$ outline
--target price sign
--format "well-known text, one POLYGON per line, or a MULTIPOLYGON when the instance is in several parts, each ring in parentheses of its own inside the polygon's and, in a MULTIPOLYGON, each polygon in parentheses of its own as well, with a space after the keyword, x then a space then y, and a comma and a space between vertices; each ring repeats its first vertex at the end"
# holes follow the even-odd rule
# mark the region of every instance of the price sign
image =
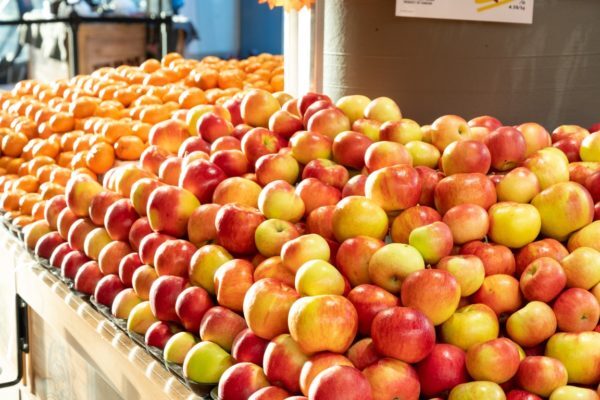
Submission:
POLYGON ((482 21, 513 23, 531 24, 533 19, 534 0, 396 0, 396 16, 409 17, 482 21))

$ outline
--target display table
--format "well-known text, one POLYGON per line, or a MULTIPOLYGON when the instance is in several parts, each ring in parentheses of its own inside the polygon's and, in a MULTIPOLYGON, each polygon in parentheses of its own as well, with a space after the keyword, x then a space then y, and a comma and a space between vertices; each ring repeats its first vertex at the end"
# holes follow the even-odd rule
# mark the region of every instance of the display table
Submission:
POLYGON ((0 273, 4 279, 14 276, 16 291, 29 306, 29 353, 26 357, 24 375, 21 389, 33 398, 46 399, 78 400, 89 399, 200 399, 160 363, 82 298, 73 293, 64 283, 38 263, 26 249, 24 245, 4 228, 0 228, 0 238, 2 257, 0 263, 0 273))

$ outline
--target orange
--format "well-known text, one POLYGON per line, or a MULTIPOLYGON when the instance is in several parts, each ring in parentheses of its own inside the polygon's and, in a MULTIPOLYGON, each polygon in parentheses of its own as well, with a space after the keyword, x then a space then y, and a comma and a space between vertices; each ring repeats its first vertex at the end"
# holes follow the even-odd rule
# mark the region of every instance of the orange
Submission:
POLYGON ((34 118, 34 122, 39 125, 40 124, 49 120, 53 115, 53 111, 48 108, 40 108, 35 114, 34 118))
POLYGON ((19 201, 21 197, 25 194, 22 190, 13 190, 3 193, 0 197, 0 208, 7 211, 15 211, 19 210, 19 201))
POLYGON ((221 89, 234 88, 243 88, 243 80, 245 76, 242 70, 234 69, 228 69, 230 70, 221 71, 219 75, 218 81, 218 85, 221 89))
POLYGON ((283 74, 279 74, 271 77, 270 84, 273 90, 276 91, 283 91, 284 89, 284 79, 283 74))
POLYGON ((22 215, 31 215, 33 207, 37 202, 41 201, 41 195, 37 193, 28 193, 24 195, 19 199, 19 210, 22 215))
POLYGON ((30 175, 29 166, 29 161, 24 161, 18 168, 18 169, 17 173, 19 177, 26 176, 30 175))
POLYGON ((79 152, 73 154, 71 159, 70 162, 70 168, 74 170, 80 168, 87 167, 86 159, 88 150, 79 152))
POLYGON ((115 84, 111 85, 105 86, 98 91, 98 97, 102 100, 114 100, 116 91, 120 88, 120 85, 116 85, 115 84))
POLYGON ((97 175, 92 171, 87 168, 83 167, 82 168, 78 168, 73 171, 73 176, 82 175, 86 175, 92 179, 92 180, 97 181, 98 179, 97 175))
POLYGON ((33 157, 33 153, 35 146, 44 140, 45 139, 38 138, 34 138, 36 139, 31 139, 23 148, 21 156, 25 159, 30 161, 33 157))
POLYGON ((182 59, 182 55, 178 53, 174 52, 172 52, 167 54, 162 58, 161 63, 162 66, 168 66, 172 64, 175 60, 182 59))
POLYGON ((30 175, 26 175, 16 179, 12 187, 14 189, 19 189, 25 192, 31 193, 37 191, 39 187, 39 183, 38 179, 34 176, 30 175))
POLYGON ((1 156, 0 159, 0 168, 1 168, 5 169, 12 158, 7 156, 1 156))
POLYGON ((27 136, 22 133, 13 133, 15 134, 10 134, 3 137, 1 146, 2 152, 5 155, 13 157, 17 157, 21 155, 24 147, 28 141, 27 136))
POLYGON ((162 86, 167 84, 171 81, 161 72, 163 71, 157 71, 153 73, 148 75, 144 78, 143 85, 162 86))
POLYGON ((132 128, 132 133, 136 136, 140 138, 143 142, 147 142, 150 129, 151 129, 152 125, 139 121, 133 123, 132 128))
POLYGON ((180 95, 178 99, 179 106, 184 109, 189 109, 197 105, 206 104, 207 100, 205 94, 203 90, 198 88, 190 88, 183 91, 180 95))
POLYGON ((67 151, 69 152, 64 152, 60 153, 57 159, 57 164, 61 167, 70 167, 73 156, 74 158, 74 153, 71 151, 67 151))
POLYGON ((36 157, 44 155, 44 156, 48 156, 54 159, 59 154, 60 150, 60 146, 58 143, 52 142, 48 140, 43 140, 35 146, 34 145, 32 156, 36 157))
POLYGON ((88 168, 92 171, 97 174, 102 174, 109 170, 113 166, 115 158, 115 151, 111 145, 107 143, 95 143, 92 147, 88 152, 86 156, 86 163, 88 168))
POLYGON ((36 220, 44 219, 45 208, 46 202, 45 200, 41 200, 34 205, 33 204, 31 216, 34 220, 36 220))
POLYGON ((118 119, 120 115, 120 111, 123 109, 123 105, 119 102, 110 100, 100 103, 95 112, 95 115, 99 117, 106 118, 118 119))
POLYGON ((125 106, 127 107, 128 106, 134 101, 138 98, 138 96, 134 91, 129 88, 120 88, 115 92, 114 97, 114 98, 125 106))
POLYGON ((11 160, 10 160, 5 169, 6 169, 7 173, 10 174, 17 174, 19 167, 26 161, 22 158, 15 158, 11 160))
POLYGON ((52 116, 48 122, 49 122, 50 129, 54 132, 64 133, 70 131, 74 129, 74 119, 73 115, 65 112, 58 112, 52 116))
POLYGON ((12 175, 8 174, 10 175, 5 175, 0 177, 0 192, 4 192, 9 190, 12 185, 12 183, 17 177, 16 175, 12 175))
POLYGON ((47 182, 40 185, 40 194, 43 200, 48 200, 58 195, 66 193, 65 192, 65 187, 49 182, 47 182))
POLYGON ((140 65, 140 69, 145 72, 150 73, 151 73, 157 70, 161 67, 160 61, 159 61, 155 59, 148 59, 140 65))
POLYGON ((120 137, 124 136, 131 135, 131 124, 129 123, 118 121, 112 121, 105 124, 102 129, 102 135, 109 143, 114 144, 120 137))
POLYGON ((117 141, 114 146, 115 154, 118 159, 123 160, 132 161, 139 160, 142 153, 145 148, 144 142, 137 136, 130 135, 126 136, 120 137, 117 141))
POLYGON ((205 90, 217 87, 218 83, 218 73, 215 69, 207 68, 208 69, 198 70, 192 71, 191 76, 195 86, 201 88, 199 89, 205 90))
POLYGON ((45 121, 47 122, 43 122, 38 125, 38 136, 41 138, 47 138, 53 134, 54 133, 50 127, 49 122, 45 121))
POLYGON ((36 174, 35 174, 40 183, 42 183, 50 181, 50 177, 52 173, 57 167, 55 164, 46 164, 48 165, 43 165, 38 168, 36 174))
POLYGON ((18 227, 23 227, 33 222, 34 222, 34 218, 32 216, 26 215, 19 215, 12 220, 12 224, 18 227))
POLYGON ((95 111, 98 106, 99 102, 97 98, 93 97, 87 97, 83 96, 85 97, 80 97, 69 105, 69 112, 76 118, 85 118, 94 115, 95 111))
POLYGON ((64 151, 69 151, 73 150, 73 146, 76 139, 82 135, 81 131, 73 131, 63 134, 60 138, 60 142, 61 150, 64 151))
POLYGON ((90 149, 92 145, 90 142, 91 138, 95 135, 91 134, 85 134, 80 136, 76 139, 75 140, 73 144, 73 152, 78 153, 85 150, 89 150, 90 149))
POLYGON ((178 102, 179 99, 184 90, 183 88, 174 86, 175 87, 170 88, 169 90, 161 99, 163 103, 172 102, 178 102))
POLYGON ((45 165, 51 165, 55 164, 55 160, 52 158, 48 156, 41 155, 37 157, 36 157, 30 161, 28 163, 29 174, 33 175, 37 175, 37 172, 39 168, 45 165))
POLYGON ((159 122, 169 119, 170 115, 170 110, 161 105, 151 105, 144 107, 140 113, 139 117, 142 122, 145 122, 153 125, 159 122))
POLYGON ((67 186, 66 185, 71 175, 71 170, 67 168, 61 167, 56 167, 51 171, 49 181, 63 186, 67 186))

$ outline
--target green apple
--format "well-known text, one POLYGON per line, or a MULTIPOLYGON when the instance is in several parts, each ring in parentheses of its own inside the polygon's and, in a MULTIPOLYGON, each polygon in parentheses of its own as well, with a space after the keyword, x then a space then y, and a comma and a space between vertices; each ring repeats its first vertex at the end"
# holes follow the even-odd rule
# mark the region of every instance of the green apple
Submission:
POLYGON ((197 342, 197 338, 188 332, 178 332, 169 339, 165 345, 163 352, 164 359, 168 362, 173 363, 180 365, 183 363, 187 353, 197 342))
POLYGON ((207 341, 204 341, 197 344, 190 349, 185 358, 183 365, 183 373, 186 378, 194 382, 209 384, 216 384, 224 372, 236 362, 231 355, 215 343, 207 341))

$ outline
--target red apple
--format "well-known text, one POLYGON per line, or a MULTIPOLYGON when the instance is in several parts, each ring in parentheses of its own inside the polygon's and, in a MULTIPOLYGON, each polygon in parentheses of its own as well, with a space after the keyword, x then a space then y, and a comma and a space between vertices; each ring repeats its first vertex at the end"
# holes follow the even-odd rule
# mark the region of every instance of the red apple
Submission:
POLYGON ((375 171, 379 169, 396 165, 405 165, 412 166, 413 162, 412 157, 404 145, 395 142, 387 141, 373 142, 365 152, 365 158, 364 162, 367 169, 371 172, 375 171))
POLYGON ((259 127, 251 130, 245 134, 241 141, 242 150, 246 156, 251 166, 254 165, 259 158, 264 155, 276 153, 283 147, 283 139, 275 133, 264 128, 259 127))
POLYGON ((227 174, 219 167, 210 161, 200 159, 190 162, 187 166, 183 167, 179 182, 179 186, 193 193, 202 204, 211 202, 214 190, 220 182, 227 178, 227 174))
POLYGON ((236 336, 233 342, 231 354, 237 362, 250 362, 260 366, 262 366, 265 352, 269 341, 258 336, 249 329, 244 329, 236 336))
POLYGON ((419 400, 420 386, 419 378, 413 367, 408 364, 401 361, 390 358, 383 358, 363 370, 363 374, 369 381, 372 391, 373 400, 382 400, 400 398, 410 400, 419 400))
POLYGON ((475 380, 482 381, 489 381, 497 383, 504 383, 513 377, 518 371, 520 360, 519 352, 517 347, 511 340, 504 338, 501 338, 474 345, 467 350, 466 357, 466 366, 469 373, 475 380))
POLYGON ((61 264, 61 276, 67 279, 75 279, 78 269, 83 265, 90 260, 82 251, 74 250, 69 253, 65 255, 61 264))
POLYGON ((342 197, 357 196, 365 196, 365 188, 367 177, 366 175, 356 175, 348 180, 348 181, 342 190, 342 197))
POLYGON ((468 121, 469 127, 484 127, 490 130, 490 132, 502 126, 502 124, 497 118, 490 116, 485 115, 483 116, 479 116, 472 119, 468 121))
POLYGON ((386 211, 396 211, 406 209, 415 206, 419 200, 421 193, 421 186, 420 176, 414 168, 406 165, 397 165, 395 166, 382 168, 370 174, 366 181, 365 188, 366 197, 374 201, 378 204, 386 211))
POLYGON ((133 275, 136 269, 143 265, 140 258, 138 253, 131 253, 122 258, 119 264, 118 270, 118 274, 121 280, 126 287, 132 287, 132 281, 133 275))
POLYGON ((347 297, 353 303, 358 315, 358 332, 365 336, 370 336, 372 322, 376 315, 381 311, 399 305, 399 302, 397 297, 377 286, 368 284, 361 284, 350 291, 347 297))
POLYGON ((113 301, 120 291, 126 289, 122 283, 117 275, 111 274, 112 275, 107 275, 98 281, 95 289, 94 296, 95 300, 99 303, 111 308, 113 301))
POLYGON ((560 263, 554 259, 549 257, 542 257, 531 262, 523 272, 520 279, 520 287, 524 297, 529 301, 537 300, 548 303, 561 293, 567 282, 567 277, 560 263))
POLYGON ((129 233, 128 239, 131 246, 134 251, 138 251, 141 242, 143 238, 153 232, 148 221, 147 217, 142 217, 135 221, 131 227, 129 233))
POLYGON ((520 249, 515 258, 516 262, 516 276, 519 278, 528 265, 538 258, 549 257, 554 259, 560 262, 563 258, 569 254, 566 248, 561 243, 554 239, 548 238, 533 242, 520 249))
POLYGON ((300 392, 300 376, 303 365, 308 361, 308 356, 302 351, 297 342, 295 342, 289 334, 282 334, 271 340, 266 349, 264 356, 264 369, 267 377, 270 382, 275 385, 283 388, 292 393, 300 392))
POLYGON ((519 386, 524 389, 539 396, 547 397, 551 395, 554 390, 567 384, 568 379, 567 370, 561 362, 553 358, 541 356, 536 356, 532 357, 527 357, 521 361, 516 377, 519 386))
POLYGON ((250 171, 250 166, 245 154, 241 150, 235 149, 229 149, 227 150, 221 150, 217 151, 211 155, 210 160, 213 164, 220 168, 227 176, 231 177, 244 175, 250 171))
POLYGON ((501 274, 487 275, 480 289, 472 297, 473 302, 485 304, 495 311, 497 315, 514 312, 520 308, 522 304, 522 297, 519 286, 519 282, 510 275, 501 274))
POLYGON ((275 133, 288 140, 294 133, 303 129, 304 127, 302 120, 295 115, 288 111, 284 110, 280 110, 271 115, 269 119, 269 129, 275 133))
POLYGON ((295 193, 300 196, 305 206, 305 213, 310 214, 315 209, 324 206, 331 205, 335 205, 341 200, 341 192, 334 187, 326 184, 315 178, 309 178, 302 180, 296 187, 295 193))
POLYGON ((214 112, 207 112, 199 118, 196 124, 197 131, 199 136, 206 141, 210 143, 214 142, 218 138, 230 135, 233 130, 233 125, 230 121, 214 112))
POLYGON ((477 173, 468 173, 466 174, 456 174, 445 178, 440 181, 435 188, 434 193, 434 198, 436 209, 443 215, 451 208, 458 205, 469 203, 481 206, 486 210, 497 201, 496 192, 493 182, 487 176, 477 173))
POLYGON ((460 254, 465 255, 474 255, 480 258, 484 265, 486 276, 497 274, 503 274, 512 275, 515 271, 515 257, 508 247, 491 243, 484 243, 480 241, 473 241, 467 243, 461 247, 460 254))
POLYGON ((307 164, 305 166, 302 173, 302 179, 315 178, 340 190, 342 189, 347 182, 349 178, 348 170, 343 166, 329 160, 323 159, 317 159, 311 161, 307 164))
POLYGON ((184 189, 172 186, 165 185, 157 188, 152 192, 148 201, 147 209, 148 219, 151 227, 154 231, 178 237, 184 236, 187 231, 187 224, 190 216, 196 208, 200 206, 198 199, 190 192, 184 189))
POLYGON ((152 283, 149 295, 150 305, 152 312, 157 319, 168 322, 179 322, 179 318, 175 309, 177 298, 187 285, 187 281, 183 278, 174 276, 161 276, 152 283))
POLYGON ((182 291, 178 296, 175 305, 175 311, 185 329, 195 334, 199 331, 201 321, 205 313, 214 306, 214 305, 209 293, 201 287, 193 286, 182 291))
POLYGON ((435 188, 440 180, 444 178, 444 174, 441 172, 433 169, 426 166, 416 166, 415 169, 418 173, 420 177, 422 185, 421 194, 419 201, 419 205, 434 207, 434 194, 435 188))
POLYGON ((180 330, 173 324, 161 321, 156 321, 149 327, 145 334, 144 340, 146 345, 154 347, 163 350, 169 339, 176 333, 180 330))
POLYGON ((348 366, 337 365, 329 368, 323 371, 316 376, 311 385, 309 391, 309 398, 316 400, 336 400, 342 398, 346 400, 374 400, 371 387, 368 380, 358 369, 348 366))
POLYGON ((264 186, 271 182, 278 180, 283 180, 291 184, 295 184, 299 174, 299 165, 295 158, 290 154, 281 152, 276 154, 267 154, 259 158, 256 162, 256 169, 255 169, 257 181, 260 185, 264 186))
POLYGON ((363 168, 365 164, 365 154, 368 148, 373 142, 370 138, 358 132, 352 131, 347 131, 339 134, 334 139, 332 148, 334 160, 339 163, 347 167, 359 170, 363 168))
POLYGON ((394 307, 379 312, 375 317, 372 323, 371 332, 377 352, 383 355, 395 358, 410 363, 418 362, 424 359, 434 348, 436 335, 434 327, 430 320, 420 311, 406 307, 394 307))
POLYGON ((353 345, 350 348, 347 352, 346 355, 351 361, 356 368, 362 370, 375 362, 381 358, 381 357, 377 352, 373 343, 373 340, 369 337, 370 338, 365 338, 358 341, 353 345))
POLYGON ((301 164, 306 164, 312 160, 321 158, 326 159, 330 158, 332 151, 332 140, 323 134, 317 132, 303 131, 299 131, 292 136, 289 141, 293 157, 301 164))
POLYGON ((66 255, 73 251, 70 245, 66 242, 58 245, 54 250, 51 255, 49 259, 50 264, 54 267, 60 269, 62 262, 66 255))
POLYGON ((256 252, 255 239, 255 232, 257 228, 266 218, 257 210, 251 207, 233 204, 228 204, 221 207, 217 213, 215 223, 217 234, 217 240, 230 252, 241 255, 248 255, 256 252))
POLYGON ((491 164, 493 168, 499 171, 504 171, 512 169, 525 159, 527 148, 524 136, 518 129, 510 127, 500 127, 490 133, 487 139, 487 143, 491 156, 491 164))
POLYGON ((174 238, 168 235, 163 234, 154 232, 145 236, 141 241, 139 247, 139 255, 142 263, 148 265, 153 266, 156 252, 160 245, 165 242, 174 238))
POLYGON ((34 251, 37 256, 44 259, 50 259, 56 248, 66 242, 57 231, 47 233, 39 238, 35 246, 35 250, 34 251))
POLYGON ((201 136, 191 136, 184 141, 178 151, 177 155, 182 158, 192 152, 197 151, 201 151, 205 153, 210 153, 210 144, 205 141, 201 136))
POLYGON ((241 316, 226 308, 219 306, 215 306, 207 311, 202 319, 200 326, 200 338, 204 341, 209 341, 215 343, 226 351, 231 351, 232 345, 235 338, 240 332, 247 328, 245 321, 241 316))
POLYGON ((187 278, 190 261, 193 255, 197 250, 196 246, 185 240, 178 239, 176 240, 168 240, 161 244, 156 250, 154 258, 154 264, 156 271, 159 276, 166 275, 172 275, 187 278))
POLYGON ((472 140, 454 142, 447 146, 442 155, 441 160, 441 166, 444 173, 448 176, 458 173, 478 173, 487 174, 491 165, 491 156, 490 152, 485 144, 481 142, 472 140))
POLYGON ((100 270, 96 261, 88 261, 79 268, 76 275, 74 280, 74 284, 73 288, 78 291, 85 294, 90 295, 94 294, 94 292, 98 283, 104 276, 100 270))
POLYGON ((218 395, 220 399, 235 400, 247 400, 253 393, 262 388, 269 386, 269 383, 262 368, 255 364, 248 362, 241 362, 230 367, 225 371, 219 380, 218 389, 218 395))
POLYGON ((432 351, 427 357, 417 364, 416 369, 421 385, 421 391, 424 395, 429 396, 441 395, 444 392, 452 389, 452 388, 469 380, 468 374, 466 369, 465 352, 461 349, 453 345, 440 343, 435 345, 432 351))
POLYGON ((559 329, 564 332, 570 332, 575 333, 587 331, 592 331, 598 324, 600 317, 600 305, 594 296, 589 291, 578 288, 571 288, 562 293, 554 302, 553 309, 556 316, 559 329))
POLYGON ((461 117, 454 115, 444 115, 435 120, 431 126, 431 143, 435 146, 442 152, 444 151, 447 146, 454 142, 462 140, 469 135, 470 129, 466 121, 461 117))

